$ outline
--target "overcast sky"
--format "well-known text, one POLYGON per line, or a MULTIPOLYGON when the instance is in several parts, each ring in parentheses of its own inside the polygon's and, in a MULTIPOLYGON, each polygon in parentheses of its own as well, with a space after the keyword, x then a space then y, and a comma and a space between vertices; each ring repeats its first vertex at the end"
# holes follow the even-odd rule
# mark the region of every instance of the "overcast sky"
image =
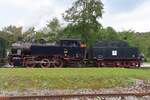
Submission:
MULTIPOLYGON (((1 28, 8 25, 13 25, 22 26, 26 28, 33 26, 34 26, 38 29, 43 28, 46 23, 49 20, 54 17, 58 17, 62 22, 62 18, 61 15, 67 8, 71 6, 73 0, 0 0, 0 28, 1 28)), ((119 31, 132 29, 133 30, 142 32, 149 31, 150 31, 150 0, 101 0, 104 4, 104 12, 103 19, 99 21, 106 27, 109 26, 115 27, 114 28, 119 31)))

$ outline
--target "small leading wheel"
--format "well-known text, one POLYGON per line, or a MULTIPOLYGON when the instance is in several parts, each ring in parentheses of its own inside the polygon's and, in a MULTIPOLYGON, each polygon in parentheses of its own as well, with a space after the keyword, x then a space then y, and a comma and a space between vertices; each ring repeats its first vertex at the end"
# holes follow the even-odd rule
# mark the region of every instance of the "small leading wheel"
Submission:
POLYGON ((63 60, 59 59, 53 59, 54 63, 53 62, 54 67, 58 67, 59 68, 63 67, 64 63, 63 64, 63 60))
POLYGON ((50 63, 49 59, 43 59, 41 62, 41 67, 44 68, 49 68, 50 67, 50 63))

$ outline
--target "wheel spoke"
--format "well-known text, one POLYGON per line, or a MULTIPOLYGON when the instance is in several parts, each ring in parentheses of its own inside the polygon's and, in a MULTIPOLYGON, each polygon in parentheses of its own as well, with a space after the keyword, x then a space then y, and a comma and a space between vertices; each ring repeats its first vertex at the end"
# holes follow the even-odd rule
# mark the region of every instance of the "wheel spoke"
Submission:
POLYGON ((41 66, 42 68, 46 68, 50 67, 50 63, 49 59, 43 59, 41 62, 41 66))
POLYGON ((63 61, 60 59, 54 59, 54 67, 59 67, 59 68, 63 67, 63 61))

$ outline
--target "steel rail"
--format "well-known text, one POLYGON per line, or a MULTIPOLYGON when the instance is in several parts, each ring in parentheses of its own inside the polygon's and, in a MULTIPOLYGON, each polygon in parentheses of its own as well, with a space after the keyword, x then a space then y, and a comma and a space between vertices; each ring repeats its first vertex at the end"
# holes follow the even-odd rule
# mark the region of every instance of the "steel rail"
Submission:
POLYGON ((64 95, 57 95, 43 96, 6 96, 0 97, 0 100, 52 100, 57 99, 58 100, 62 99, 77 98, 87 97, 91 98, 100 97, 125 97, 132 96, 137 97, 150 96, 150 93, 121 93, 119 94, 78 94, 64 95))

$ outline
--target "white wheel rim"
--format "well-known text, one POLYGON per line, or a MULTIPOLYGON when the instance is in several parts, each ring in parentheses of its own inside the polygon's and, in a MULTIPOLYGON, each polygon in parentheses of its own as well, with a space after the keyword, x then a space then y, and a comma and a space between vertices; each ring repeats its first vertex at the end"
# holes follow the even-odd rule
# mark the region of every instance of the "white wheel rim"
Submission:
POLYGON ((50 63, 49 59, 43 59, 41 63, 41 67, 43 68, 47 68, 50 67, 50 63))

